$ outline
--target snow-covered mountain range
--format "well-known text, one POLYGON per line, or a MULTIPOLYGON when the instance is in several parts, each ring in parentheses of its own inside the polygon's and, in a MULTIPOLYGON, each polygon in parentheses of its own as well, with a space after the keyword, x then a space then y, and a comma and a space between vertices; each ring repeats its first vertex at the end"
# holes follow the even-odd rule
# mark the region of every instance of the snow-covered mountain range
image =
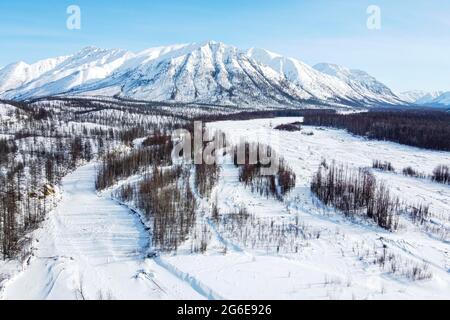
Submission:
POLYGON ((58 58, 42 60, 30 65, 22 61, 10 64, 0 70, 0 93, 3 92, 21 87, 21 86, 34 80, 51 70, 69 58, 68 56, 58 57, 58 58))
POLYGON ((115 96, 140 100, 209 103, 225 105, 250 105, 273 106, 280 105, 299 106, 307 102, 357 106, 402 105, 416 101, 405 95, 397 95, 385 85, 363 71, 351 70, 341 66, 323 63, 312 67, 294 58, 285 57, 263 49, 244 50, 218 42, 208 42, 152 48, 136 54, 128 51, 116 49, 110 50, 88 47, 72 55, 44 60, 31 65, 21 62, 9 65, 0 70, 0 97, 4 99, 24 100, 47 96, 64 95, 115 96))
POLYGON ((416 90, 412 91, 404 92, 398 95, 405 101, 418 105, 433 106, 439 107, 442 106, 450 106, 450 91, 448 92, 440 91, 436 91, 428 92, 420 90, 416 90))

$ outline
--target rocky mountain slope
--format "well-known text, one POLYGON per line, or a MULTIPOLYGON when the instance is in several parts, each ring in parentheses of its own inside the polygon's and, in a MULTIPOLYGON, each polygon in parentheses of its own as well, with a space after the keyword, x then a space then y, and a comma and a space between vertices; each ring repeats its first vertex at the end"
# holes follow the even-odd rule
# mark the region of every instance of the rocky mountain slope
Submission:
POLYGON ((0 70, 0 97, 6 99, 25 100, 47 96, 64 95, 89 95, 127 98, 152 101, 168 101, 190 103, 212 103, 224 105, 301 106, 307 103, 335 105, 359 106, 401 105, 406 103, 384 85, 363 71, 353 70, 330 64, 321 64, 311 67, 299 60, 282 56, 263 49, 244 50, 218 42, 208 42, 152 48, 136 54, 120 49, 108 50, 91 47, 86 48, 70 56, 45 60, 30 66, 23 63, 8 66, 0 70))

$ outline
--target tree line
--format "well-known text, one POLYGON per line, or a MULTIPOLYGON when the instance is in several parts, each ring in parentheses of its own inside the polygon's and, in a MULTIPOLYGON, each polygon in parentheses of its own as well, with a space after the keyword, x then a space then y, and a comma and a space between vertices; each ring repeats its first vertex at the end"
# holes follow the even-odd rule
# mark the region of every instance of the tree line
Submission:
POLYGON ((122 156, 114 150, 124 150, 132 146, 136 139, 147 136, 162 124, 167 130, 181 125, 185 121, 169 116, 164 116, 157 110, 135 105, 129 107, 127 101, 120 105, 99 101, 61 99, 45 99, 28 102, 16 102, 6 101, 2 102, 10 105, 13 110, 8 118, 0 118, 0 259, 12 259, 29 254, 29 233, 36 229, 58 202, 57 191, 62 178, 82 164, 102 155, 107 155, 103 167, 109 166, 104 178, 99 180, 99 187, 105 187, 111 184, 121 175, 127 175, 134 169, 132 164, 146 162, 166 163, 170 159, 171 146, 148 146, 148 154, 136 154, 125 162, 132 168, 116 167, 115 158, 122 156))
POLYGON ((348 114, 326 113, 305 115, 304 125, 310 125, 332 127, 341 129, 345 129, 354 134, 367 137, 371 139, 385 140, 416 147, 435 150, 450 151, 450 114, 444 111, 416 110, 394 110, 390 111, 376 111, 348 114))
POLYGON ((315 196, 319 199, 326 205, 330 205, 344 213, 347 216, 362 216, 374 220, 381 227, 390 230, 396 229, 400 212, 400 202, 398 198, 391 196, 389 190, 383 182, 378 182, 372 173, 365 169, 353 170, 333 162, 331 165, 321 165, 311 181, 311 190, 315 196))
POLYGON ((170 136, 162 136, 154 135, 143 141, 143 147, 133 149, 129 152, 124 153, 118 152, 113 152, 109 153, 102 158, 102 162, 99 168, 96 180, 96 190, 102 190, 112 186, 119 181, 136 174, 144 172, 149 172, 152 167, 162 165, 166 166, 171 164, 171 154, 173 146, 170 136))
MULTIPOLYGON (((26 243, 26 234, 35 229, 53 207, 55 203, 55 188, 66 174, 75 168, 80 161, 88 161, 93 157, 90 142, 78 138, 71 139, 55 139, 49 148, 36 150, 32 140, 22 144, 22 150, 10 149, 8 153, 1 155, 6 158, 8 162, 2 162, 2 172, 0 172, 0 239, 1 247, 0 252, 4 259, 12 258, 21 253, 26 243)), ((9 141, 8 145, 13 145, 14 141, 9 141)))
POLYGON ((311 190, 316 197, 323 203, 333 207, 346 215, 351 217, 358 216, 372 220, 379 226, 388 230, 396 230, 398 226, 398 219, 401 214, 405 214, 411 218, 414 223, 423 224, 428 218, 430 213, 428 205, 422 203, 416 204, 412 204, 400 201, 398 197, 392 195, 390 190, 383 181, 378 181, 372 173, 366 168, 351 169, 347 166, 339 165, 334 162, 329 166, 324 160, 313 177, 311 184, 311 190))
POLYGON ((141 181, 136 184, 128 184, 121 187, 116 193, 116 197, 125 202, 131 204, 139 210, 152 225, 151 232, 153 249, 160 251, 176 251, 180 244, 186 240, 192 229, 196 220, 197 203, 194 195, 189 183, 190 171, 190 167, 176 166, 161 169, 154 165, 152 172, 147 174, 141 181))

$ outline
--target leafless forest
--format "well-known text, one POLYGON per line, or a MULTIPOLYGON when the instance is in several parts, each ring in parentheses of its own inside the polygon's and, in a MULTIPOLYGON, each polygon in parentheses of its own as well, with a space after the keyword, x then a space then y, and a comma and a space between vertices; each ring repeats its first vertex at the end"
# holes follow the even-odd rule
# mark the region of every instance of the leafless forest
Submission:
MULTIPOLYGON (((197 165, 190 163, 173 164, 171 156, 173 145, 171 131, 182 128, 192 132, 194 120, 213 121, 224 119, 244 119, 281 116, 306 116, 306 124, 343 127, 357 134, 368 133, 371 138, 385 139, 447 151, 447 140, 440 138, 447 133, 448 125, 442 121, 442 114, 435 112, 425 117, 417 112, 383 113, 379 112, 342 116, 327 110, 303 110, 247 111, 211 106, 162 105, 124 100, 95 100, 50 98, 24 103, 9 103, 14 109, 9 119, 2 122, 0 144, 0 238, 2 259, 26 256, 31 232, 36 229, 58 202, 57 189, 62 178, 79 166, 94 160, 98 162, 98 173, 96 187, 99 191, 118 186, 114 194, 117 199, 140 212, 148 227, 155 250, 174 251, 184 242, 190 239, 192 251, 199 252, 206 250, 210 233, 207 219, 214 219, 218 224, 218 230, 244 242, 249 246, 277 250, 297 251, 300 241, 321 236, 303 226, 281 225, 251 216, 243 206, 232 212, 220 212, 213 191, 221 175, 219 165, 197 165), (209 212, 200 211, 199 198, 209 203, 209 212), (401 115, 403 121, 391 120, 401 115), (409 134, 414 127, 419 134, 409 134)), ((377 181, 373 175, 364 168, 357 170, 324 161, 311 183, 311 190, 322 204, 333 207, 347 216, 364 217, 389 230, 396 230, 399 214, 407 213, 417 222, 423 221, 429 212, 427 206, 401 203, 382 182, 377 181)), ((246 143, 232 148, 234 162, 239 171, 239 181, 257 195, 282 201, 296 185, 297 177, 286 161, 266 145, 264 149, 279 159, 279 168, 274 175, 262 175, 261 171, 265 166, 258 157, 253 163, 249 157, 249 149, 258 149, 258 145, 246 143), (237 164, 237 149, 245 150, 245 164, 237 164)), ((418 172, 412 167, 400 169, 402 174, 442 183, 450 183, 448 166, 444 164, 429 173, 418 172)), ((395 173, 396 169, 389 162, 375 160, 372 168, 395 173)), ((300 129, 299 123, 290 123, 277 129, 290 131, 300 129)))

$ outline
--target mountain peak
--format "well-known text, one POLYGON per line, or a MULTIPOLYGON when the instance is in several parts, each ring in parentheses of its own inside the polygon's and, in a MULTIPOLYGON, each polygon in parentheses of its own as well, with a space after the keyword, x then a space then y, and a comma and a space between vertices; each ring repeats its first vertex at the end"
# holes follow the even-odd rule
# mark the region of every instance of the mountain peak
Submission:
POLYGON ((74 56, 88 56, 102 54, 110 54, 125 53, 129 52, 129 51, 122 49, 109 49, 101 48, 93 46, 86 46, 77 52, 74 56))
POLYGON ((205 41, 204 41, 197 43, 200 46, 218 46, 229 47, 233 47, 230 45, 228 45, 223 42, 212 40, 207 40, 205 41))
POLYGON ((204 49, 202 50, 210 50, 213 52, 220 50, 230 49, 235 51, 239 51, 240 50, 236 47, 231 45, 226 44, 223 42, 216 41, 212 40, 208 40, 208 41, 199 42, 197 43, 193 43, 186 47, 186 49, 191 51, 204 49))
POLYGON ((249 104, 259 105, 302 106, 307 101, 320 101, 333 104, 380 103, 396 104, 401 102, 388 88, 363 71, 353 70, 333 64, 320 64, 313 68, 300 60, 258 48, 252 48, 246 51, 219 41, 210 40, 201 42, 151 48, 135 54, 121 49, 103 49, 93 46, 85 47, 73 55, 55 60, 50 59, 33 70, 24 66, 25 72, 16 72, 14 76, 1 76, 4 69, 0 71, 0 94, 5 91, 3 84, 7 83, 8 92, 2 94, 3 97, 13 99, 25 99, 64 94, 116 95, 144 100, 191 102, 244 105, 249 104))
POLYGON ((357 91, 364 96, 383 95, 388 97, 394 98, 394 101, 397 100, 397 103, 403 103, 387 86, 379 81, 374 77, 370 75, 366 72, 361 70, 356 69, 352 69, 335 64, 327 63, 318 63, 313 68, 318 71, 336 78, 348 84, 351 88, 357 91))
POLYGON ((11 63, 7 65, 1 69, 0 70, 1 73, 7 72, 11 72, 15 70, 22 69, 24 69, 30 66, 25 62, 23 61, 19 61, 17 62, 11 63))
POLYGON ((208 40, 198 43, 202 46, 208 46, 221 45, 225 45, 224 43, 213 40, 208 40))
POLYGON ((268 50, 260 48, 253 47, 247 50, 247 55, 251 57, 256 57, 260 60, 270 60, 278 58, 282 58, 283 56, 277 53, 272 52, 268 50))
POLYGON ((350 73, 350 69, 339 65, 338 64, 328 63, 319 63, 315 65, 314 64, 313 68, 319 71, 326 73, 330 75, 336 75, 340 73, 345 72, 350 73))
POLYGON ((443 95, 446 92, 442 91, 432 91, 428 92, 423 90, 410 90, 412 91, 408 91, 400 93, 399 96, 404 100, 410 103, 419 104, 431 104, 437 102, 435 101, 439 101, 439 97, 443 95))
POLYGON ((79 53, 86 53, 84 54, 88 53, 101 51, 105 51, 106 49, 99 48, 95 46, 85 46, 87 47, 83 47, 80 51, 79 49, 79 53))

